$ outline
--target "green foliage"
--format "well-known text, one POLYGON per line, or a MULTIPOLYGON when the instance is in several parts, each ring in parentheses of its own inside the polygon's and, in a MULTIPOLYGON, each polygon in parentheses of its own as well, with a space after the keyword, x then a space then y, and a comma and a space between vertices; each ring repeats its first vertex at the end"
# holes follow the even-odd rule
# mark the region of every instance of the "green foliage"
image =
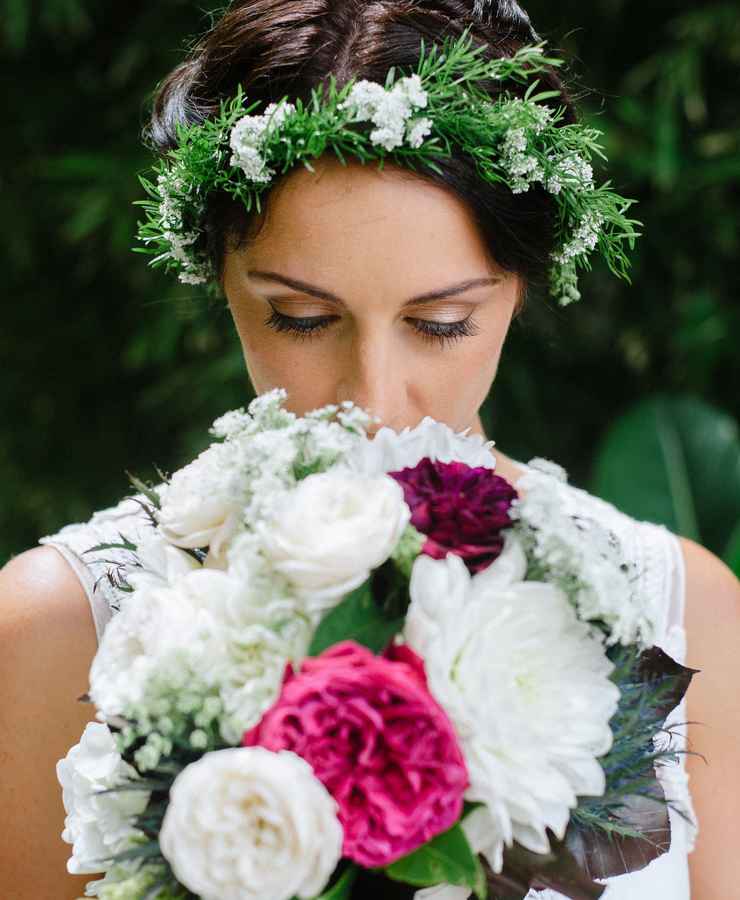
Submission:
POLYGON ((485 875, 479 859, 472 850, 462 828, 458 823, 412 853, 398 860, 385 868, 387 875, 393 879, 418 887, 431 886, 444 883, 469 887, 481 900, 486 897, 486 884, 485 875))
MULTIPOLYGON (((244 405, 253 397, 236 332, 226 305, 145 265, 144 257, 131 253, 141 187, 137 176, 152 164, 139 136, 153 89, 223 6, 222 2, 103 4, 85 0, 8 0, 0 5, 0 42, 6 76, 5 117, 10 138, 3 143, 4 303, 0 350, 3 367, 2 391, 0 561, 35 544, 40 537, 114 503, 130 492, 126 471, 153 478, 155 461, 172 472, 210 443, 206 428, 223 411, 244 405)), ((609 178, 637 202, 643 235, 632 252, 632 284, 613 277, 603 259, 579 276, 582 302, 559 309, 533 289, 523 315, 513 323, 492 394, 481 413, 488 436, 516 460, 542 454, 564 464, 575 484, 589 484, 594 451, 614 418, 654 391, 692 393, 736 418, 738 413, 740 307, 736 301, 736 262, 740 249, 735 181, 740 173, 740 121, 736 97, 740 24, 734 3, 679 0, 657 6, 630 0, 548 3, 532 0, 526 6, 541 36, 573 62, 567 74, 587 124, 603 131, 609 178)))
POLYGON ((660 393, 646 398, 610 425, 596 457, 593 491, 636 518, 664 523, 675 532, 701 543, 720 556, 734 558, 740 517, 740 433, 736 422, 731 416, 694 396, 686 395, 668 395, 660 393))
MULTIPOLYGON (((606 159, 598 139, 602 132, 579 123, 560 125, 566 109, 561 105, 554 112, 541 101, 560 96, 556 90, 535 92, 539 79, 530 82, 522 99, 505 92, 493 102, 480 85, 480 81, 505 80, 527 84, 533 76, 564 62, 557 57, 546 56, 544 42, 523 46, 510 57, 486 59, 466 28, 458 38, 444 37, 440 46, 421 44, 420 58, 414 72, 425 95, 424 118, 432 132, 418 147, 403 143, 392 151, 373 142, 365 112, 358 130, 353 105, 346 107, 356 80, 352 78, 338 90, 333 77, 326 92, 323 85, 312 89, 309 103, 294 97, 285 119, 274 111, 268 117, 279 121, 277 127, 265 125, 259 144, 259 166, 250 157, 251 173, 232 163, 231 132, 241 118, 256 115, 260 102, 249 103, 241 84, 228 100, 221 99, 219 113, 201 123, 176 124, 177 145, 152 167, 156 180, 138 177, 150 199, 133 201, 147 212, 136 236, 146 245, 133 250, 154 256, 149 265, 178 273, 181 282, 206 284, 208 296, 219 297, 220 289, 206 249, 203 228, 207 194, 224 190, 250 210, 261 209, 260 194, 268 190, 276 177, 292 169, 300 161, 313 171, 309 161, 331 150, 343 161, 349 154, 364 161, 390 156, 397 162, 415 169, 418 162, 439 172, 436 160, 450 156, 454 144, 474 158, 482 180, 505 183, 515 191, 528 190, 532 181, 541 181, 555 198, 557 251, 551 274, 552 292, 562 306, 582 297, 577 288, 577 267, 592 268, 588 255, 596 242, 613 273, 629 282, 630 259, 621 243, 634 247, 639 221, 626 218, 625 211, 634 203, 611 190, 610 182, 594 187, 589 162, 594 154, 606 159), (521 135, 527 159, 536 161, 539 173, 527 177, 513 173, 503 151, 505 138, 513 131, 521 135), (587 175, 577 169, 576 162, 588 170, 587 175), (586 240, 592 229, 594 242, 586 240)), ((393 66, 386 75, 386 90, 402 77, 393 66)))
POLYGON ((403 616, 389 616, 376 601, 373 594, 372 579, 368 578, 365 582, 350 593, 324 617, 316 630, 309 649, 309 655, 317 655, 336 643, 351 639, 378 654, 403 626, 403 616))

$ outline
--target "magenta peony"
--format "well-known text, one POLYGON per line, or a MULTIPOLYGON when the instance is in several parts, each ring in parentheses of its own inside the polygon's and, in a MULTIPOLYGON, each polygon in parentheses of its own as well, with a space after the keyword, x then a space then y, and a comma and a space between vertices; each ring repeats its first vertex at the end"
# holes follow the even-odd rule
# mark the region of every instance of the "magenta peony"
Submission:
POLYGON ((484 569, 500 555, 504 543, 501 530, 513 524, 508 512, 512 502, 518 495, 516 490, 507 480, 485 467, 472 467, 457 461, 447 463, 425 457, 414 467, 386 473, 399 482, 403 488, 406 502, 412 511, 411 524, 427 538, 421 552, 436 559, 443 559, 449 551, 461 557, 472 574, 484 569))
POLYGON ((333 646, 315 658, 306 658, 297 674, 289 670, 276 704, 266 712, 259 724, 243 736, 243 746, 259 745, 274 751, 289 749, 304 758, 337 802, 344 833, 343 855, 366 867, 386 866, 449 828, 460 818, 468 774, 450 719, 428 691, 422 660, 409 648, 390 648, 386 656, 378 656, 350 639, 333 646))

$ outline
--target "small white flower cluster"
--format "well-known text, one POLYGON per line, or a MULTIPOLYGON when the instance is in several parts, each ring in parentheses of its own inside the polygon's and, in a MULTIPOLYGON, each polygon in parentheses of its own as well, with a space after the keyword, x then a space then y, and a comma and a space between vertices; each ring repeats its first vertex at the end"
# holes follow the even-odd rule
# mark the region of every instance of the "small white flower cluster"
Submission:
POLYGON ((249 180, 256 183, 269 183, 275 173, 268 165, 264 152, 264 146, 268 136, 281 126, 287 118, 296 111, 295 105, 283 100, 280 104, 270 103, 261 115, 247 115, 238 120, 232 128, 229 139, 230 146, 233 150, 229 165, 241 168, 249 180))
POLYGON ((196 232, 185 232, 183 221, 183 208, 181 193, 184 189, 184 180, 174 169, 166 175, 161 173, 157 180, 161 199, 159 209, 160 219, 163 235, 171 247, 166 255, 178 261, 182 265, 178 277, 182 283, 195 284, 204 283, 207 279, 199 263, 193 258, 192 254, 187 248, 195 242, 198 236, 196 232))
POLYGON ((548 126, 552 118, 552 112, 548 107, 518 98, 513 98, 501 107, 500 120, 502 124, 508 126, 501 144, 501 164, 509 179, 509 185, 513 193, 522 193, 528 191, 531 184, 545 181, 545 171, 537 156, 531 152, 532 139, 540 135, 548 126))
POLYGON ((657 625, 656 613, 649 598, 636 591, 635 563, 625 560, 619 538, 594 519, 569 514, 571 488, 565 484, 560 473, 547 470, 540 461, 517 482, 524 495, 513 501, 510 515, 515 521, 515 530, 523 542, 530 558, 537 561, 537 577, 555 583, 567 593, 583 622, 594 622, 598 620, 606 625, 608 632, 604 637, 604 646, 637 644, 642 649, 653 646, 657 625))
POLYGON ((351 88, 346 99, 338 105, 338 109, 348 109, 351 114, 350 122, 371 121, 377 126, 370 134, 371 142, 390 151, 403 144, 404 140, 412 147, 417 148, 423 143, 423 139, 431 132, 432 121, 429 117, 413 118, 413 110, 427 107, 428 96, 422 85, 419 75, 415 74, 398 80, 389 91, 382 84, 367 80, 359 80, 351 88))
POLYGON ((597 210, 588 210, 583 216, 571 239, 557 252, 552 256, 558 263, 565 264, 570 260, 576 257, 589 252, 594 249, 598 241, 600 231, 604 221, 604 215, 597 210))
POLYGON ((509 129, 502 144, 502 158, 501 162, 511 180, 510 187, 513 193, 522 193, 528 191, 531 184, 535 182, 542 182, 545 176, 544 171, 536 156, 527 152, 528 146, 528 139, 526 131, 523 127, 509 129))
POLYGON ((594 188, 593 169, 589 162, 578 153, 571 153, 556 161, 554 170, 545 183, 547 191, 553 194, 557 194, 561 191, 564 184, 573 184, 578 190, 590 190, 594 188))

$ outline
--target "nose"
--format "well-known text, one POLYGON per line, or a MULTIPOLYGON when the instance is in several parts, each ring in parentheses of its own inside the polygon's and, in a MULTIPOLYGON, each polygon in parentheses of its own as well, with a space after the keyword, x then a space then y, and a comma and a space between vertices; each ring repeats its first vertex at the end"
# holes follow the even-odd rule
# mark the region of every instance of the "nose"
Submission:
POLYGON ((393 423, 404 419, 406 391, 402 371, 402 361, 399 357, 400 348, 394 348, 392 336, 375 333, 357 334, 349 346, 347 353, 342 362, 340 376, 337 382, 337 403, 350 400, 381 421, 368 423, 367 434, 372 438, 383 425, 394 427, 393 423))

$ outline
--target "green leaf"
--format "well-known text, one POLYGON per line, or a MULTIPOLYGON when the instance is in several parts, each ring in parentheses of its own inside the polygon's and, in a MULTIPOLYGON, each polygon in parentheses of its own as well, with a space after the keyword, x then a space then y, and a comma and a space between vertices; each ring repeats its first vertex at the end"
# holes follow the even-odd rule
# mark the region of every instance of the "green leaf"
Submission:
POLYGON ((740 507, 740 439, 737 422, 728 414, 691 395, 658 393, 639 403, 614 423, 604 437, 595 461, 591 491, 635 518, 662 524, 678 534, 697 541, 719 555, 723 553, 736 526, 740 507))
POLYGON ((341 641, 351 639, 367 647, 375 653, 380 652, 403 625, 403 618, 385 618, 372 597, 371 578, 347 595, 341 603, 328 613, 318 626, 309 650, 309 655, 317 655, 329 647, 341 641))
POLYGON ((385 868, 386 873, 390 878, 418 887, 431 886, 443 883, 470 887, 481 900, 486 897, 486 881, 485 874, 479 859, 473 852, 461 826, 458 822, 451 828, 410 854, 398 860, 385 868))
POLYGON ((358 875, 358 868, 353 865, 347 868, 336 883, 328 890, 315 899, 317 900, 347 900, 351 895, 351 888, 358 875))
POLYGON ((732 532, 722 555, 723 560, 734 573, 734 574, 740 578, 740 519, 732 532))

